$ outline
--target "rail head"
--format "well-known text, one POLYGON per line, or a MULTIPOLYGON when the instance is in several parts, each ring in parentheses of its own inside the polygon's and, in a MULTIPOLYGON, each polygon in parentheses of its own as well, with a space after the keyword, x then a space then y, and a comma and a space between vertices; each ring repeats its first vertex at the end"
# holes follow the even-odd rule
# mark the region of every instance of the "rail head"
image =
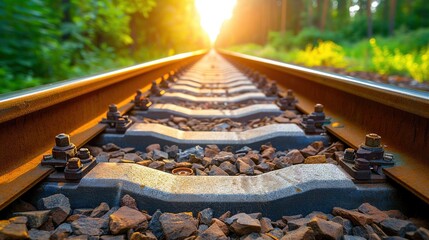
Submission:
POLYGON ((219 49, 217 51, 224 55, 251 62, 289 74, 304 78, 317 83, 330 87, 389 106, 423 117, 429 118, 429 93, 410 89, 403 88, 387 84, 380 83, 348 76, 325 72, 295 65, 248 55, 230 51, 219 49))
POLYGON ((208 50, 200 50, 192 52, 185 53, 128 67, 92 76, 59 82, 21 91, 0 96, 0 123, 2 123, 19 117, 57 104, 93 91, 144 73, 173 63, 177 63, 184 59, 205 54, 208 50))

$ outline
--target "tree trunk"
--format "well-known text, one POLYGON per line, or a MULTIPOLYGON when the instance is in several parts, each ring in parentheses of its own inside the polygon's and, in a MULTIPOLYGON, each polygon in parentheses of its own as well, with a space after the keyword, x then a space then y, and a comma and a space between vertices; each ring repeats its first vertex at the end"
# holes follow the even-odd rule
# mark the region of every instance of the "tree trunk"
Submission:
POLYGON ((329 4, 329 0, 324 0, 323 2, 322 13, 320 21, 320 27, 319 27, 322 32, 325 30, 326 23, 328 10, 329 4))
POLYGON ((313 25, 313 5, 312 0, 307 0, 306 3, 307 3, 308 11, 307 22, 308 20, 307 25, 310 27, 314 26, 313 25))
POLYGON ((286 30, 286 13, 287 7, 286 9, 287 4, 287 0, 282 0, 281 7, 281 33, 283 33, 284 34, 286 30))
POLYGON ((371 38, 373 34, 373 24, 372 17, 371 6, 372 0, 367 0, 366 8, 367 22, 367 34, 368 38, 371 38))
POLYGON ((396 0, 390 0, 389 9, 389 35, 392 36, 394 35, 395 22, 396 8, 396 0))

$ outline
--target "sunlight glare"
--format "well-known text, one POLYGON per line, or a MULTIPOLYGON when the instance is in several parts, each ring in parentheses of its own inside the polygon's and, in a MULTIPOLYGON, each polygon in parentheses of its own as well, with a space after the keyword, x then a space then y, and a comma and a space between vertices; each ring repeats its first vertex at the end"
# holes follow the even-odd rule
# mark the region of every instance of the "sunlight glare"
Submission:
POLYGON ((224 21, 231 18, 233 9, 236 3, 236 0, 195 0, 195 4, 197 9, 200 16, 200 23, 202 27, 207 33, 212 43, 214 43, 220 31, 222 25, 224 21))

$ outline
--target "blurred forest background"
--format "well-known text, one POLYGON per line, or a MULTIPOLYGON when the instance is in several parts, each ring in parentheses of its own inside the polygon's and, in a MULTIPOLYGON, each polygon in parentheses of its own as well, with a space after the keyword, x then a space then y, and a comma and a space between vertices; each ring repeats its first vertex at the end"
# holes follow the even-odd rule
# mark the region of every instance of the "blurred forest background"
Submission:
POLYGON ((208 47, 210 43, 206 34, 201 29, 198 16, 194 4, 194 0, 123 0, 117 1, 103 0, 0 0, 0 93, 6 92, 72 78, 89 75, 175 54, 208 47))
POLYGON ((237 0, 237 4, 232 18, 224 24, 217 42, 218 46, 245 53, 306 66, 320 68, 348 74, 351 72, 372 73, 376 74, 358 74, 359 77, 378 78, 385 82, 406 81, 413 79, 415 84, 429 79, 429 5, 427 0, 237 0))
MULTIPOLYGON (((67 79, 90 75, 180 53, 209 47, 210 43, 206 33, 201 29, 200 20, 193 0, 0 0, 0 94, 11 91, 67 79)), ((354 76, 385 81, 409 81, 415 83, 429 81, 429 5, 427 0, 237 0, 232 18, 223 24, 215 46, 258 56, 346 74, 367 73, 354 76)))

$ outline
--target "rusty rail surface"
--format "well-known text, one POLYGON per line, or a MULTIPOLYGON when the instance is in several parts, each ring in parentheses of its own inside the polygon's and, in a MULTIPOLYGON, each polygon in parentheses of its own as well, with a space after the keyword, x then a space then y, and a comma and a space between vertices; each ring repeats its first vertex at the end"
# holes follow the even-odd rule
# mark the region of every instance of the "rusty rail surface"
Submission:
POLYGON ((134 94, 136 89, 148 88, 152 80, 156 79, 168 72, 188 63, 196 61, 205 54, 206 50, 181 54, 90 77, 70 81, 66 81, 16 93, 5 95, 0 98, 0 210, 49 174, 51 169, 40 165, 43 154, 48 153, 53 146, 55 136, 61 132, 70 133, 72 140, 78 147, 83 145, 92 137, 103 131, 105 125, 97 123, 105 114, 108 104, 115 103, 120 107, 120 111, 125 112, 132 107, 129 103, 134 94))
POLYGON ((288 89, 292 89, 299 100, 299 107, 306 113, 312 112, 315 103, 322 103, 325 107, 326 114, 332 117, 335 124, 328 126, 328 131, 351 146, 357 148, 363 141, 363 136, 368 133, 373 132, 381 135, 388 151, 396 152, 397 166, 384 170, 387 176, 399 183, 424 200, 429 204, 429 94, 421 92, 336 74, 328 73, 293 65, 218 49, 220 54, 231 61, 248 66, 266 75, 271 79, 275 80, 278 85, 288 89))

